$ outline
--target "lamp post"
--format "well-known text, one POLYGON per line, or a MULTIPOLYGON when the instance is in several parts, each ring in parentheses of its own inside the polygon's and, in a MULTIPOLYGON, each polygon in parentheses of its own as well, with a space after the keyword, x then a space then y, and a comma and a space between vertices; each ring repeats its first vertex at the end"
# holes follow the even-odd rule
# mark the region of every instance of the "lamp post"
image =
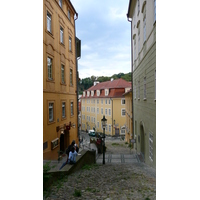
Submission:
POLYGON ((103 129, 103 135, 102 139, 103 145, 103 164, 105 164, 105 130, 107 119, 105 118, 105 114, 101 120, 103 129))

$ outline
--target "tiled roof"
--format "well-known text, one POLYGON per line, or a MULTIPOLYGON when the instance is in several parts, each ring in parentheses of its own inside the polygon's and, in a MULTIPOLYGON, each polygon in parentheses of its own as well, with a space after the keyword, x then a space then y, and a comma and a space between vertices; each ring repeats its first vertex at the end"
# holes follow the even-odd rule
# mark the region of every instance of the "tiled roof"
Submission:
POLYGON ((98 90, 105 89, 118 88, 122 88, 131 87, 131 82, 128 82, 123 79, 119 78, 121 79, 118 79, 111 81, 102 82, 97 84, 98 85, 93 86, 88 89, 87 90, 87 91, 98 90))
POLYGON ((81 97, 83 98, 115 98, 123 97, 123 95, 125 92, 125 88, 131 88, 131 82, 128 82, 122 79, 118 79, 116 80, 103 82, 91 87, 87 90, 84 92, 86 92, 85 97, 81 97), (109 93, 106 97, 105 94, 105 89, 109 89, 109 93), (99 96, 97 96, 97 90, 99 90, 101 91, 99 96), (87 96, 87 91, 90 91, 90 96, 88 97, 87 96), (91 95, 91 91, 94 91, 94 95, 92 97, 91 95))

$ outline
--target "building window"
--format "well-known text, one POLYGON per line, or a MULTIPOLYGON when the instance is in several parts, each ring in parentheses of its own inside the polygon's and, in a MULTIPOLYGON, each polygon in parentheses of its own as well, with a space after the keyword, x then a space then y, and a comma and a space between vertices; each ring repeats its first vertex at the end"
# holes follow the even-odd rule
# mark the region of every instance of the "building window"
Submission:
POLYGON ((156 0, 154 0, 154 21, 156 21, 156 0))
POLYGON ((146 77, 144 77, 144 99, 146 99, 146 77))
POLYGON ((49 103, 49 122, 53 122, 54 118, 53 114, 55 113, 53 113, 54 103, 49 103))
POLYGON ((47 30, 51 33, 52 32, 51 27, 51 15, 48 11, 47 14, 47 30))
POLYGON ((109 109, 109 116, 111 116, 111 109, 109 109))
POLYGON ((122 99, 121 102, 122 105, 125 105, 125 99, 122 99))
POLYGON ((51 80, 53 79, 52 70, 52 58, 48 57, 47 59, 48 71, 48 79, 51 80))
POLYGON ((71 20, 70 11, 69 9, 68 12, 68 19, 71 20))
POLYGON ((73 71, 74 70, 70 69, 70 86, 73 86, 73 71))
POLYGON ((64 41, 64 32, 62 27, 60 27, 60 41, 63 45, 64 41))
POLYGON ((97 99, 97 104, 99 104, 99 99, 97 99))
POLYGON ((149 156, 150 160, 154 161, 153 160, 153 134, 151 133, 149 133, 149 156))
POLYGON ((97 114, 99 114, 99 108, 97 108, 97 114))
POLYGON ((72 51, 72 40, 70 36, 69 39, 69 51, 72 51))
POLYGON ((122 109, 121 111, 121 115, 124 116, 125 116, 126 112, 125 109, 122 109))
POLYGON ((71 116, 75 115, 74 114, 73 102, 71 102, 71 116))
POLYGON ((99 120, 97 123, 97 127, 99 128, 99 120))
POLYGON ((136 85, 134 86, 135 90, 134 88, 134 93, 135 97, 134 97, 136 100, 136 85))
POLYGON ((105 99, 105 104, 107 104, 107 99, 105 99))
POLYGON ((121 134, 125 135, 125 127, 122 127, 121 130, 121 134))
POLYGON ((146 13, 145 11, 143 22, 143 33, 144 35, 143 34, 144 39, 144 43, 146 40, 146 13))
POLYGON ((103 114, 103 108, 101 108, 101 114, 103 114))
POLYGON ((140 99, 140 81, 138 81, 138 99, 140 99))
POLYGON ((59 0, 59 5, 62 9, 62 0, 59 0))
POLYGON ((140 51, 140 25, 139 23, 138 30, 138 55, 140 51))
POLYGON ((134 39, 134 60, 136 60, 136 39, 134 39))
POLYGON ((111 132, 111 125, 109 123, 109 132, 111 132))
POLYGON ((64 73, 65 75, 65 70, 64 65, 61 64, 61 82, 64 83, 65 83, 65 78, 64 73))
POLYGON ((101 104, 103 104, 103 100, 101 100, 101 104))
POLYGON ((109 104, 111 104, 111 100, 109 98, 109 104))
POLYGON ((105 115, 107 115, 107 107, 105 110, 105 115))
POLYGON ((138 15, 140 11, 140 0, 136 1, 138 2, 138 15))
POLYGON ((65 109, 65 102, 62 102, 62 118, 65 118, 66 116, 66 115, 65 112, 66 114, 65 109))

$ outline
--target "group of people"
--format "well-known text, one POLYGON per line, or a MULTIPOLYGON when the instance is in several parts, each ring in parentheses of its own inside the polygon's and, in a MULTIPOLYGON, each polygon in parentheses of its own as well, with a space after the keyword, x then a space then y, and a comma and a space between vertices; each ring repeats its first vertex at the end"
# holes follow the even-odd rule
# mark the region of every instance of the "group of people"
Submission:
POLYGON ((78 154, 79 149, 76 143, 75 144, 75 140, 73 140, 71 144, 69 146, 66 151, 67 157, 66 163, 65 161, 62 166, 61 166, 59 170, 60 170, 67 164, 75 164, 76 162, 76 157, 77 155, 81 155, 82 154, 78 154))

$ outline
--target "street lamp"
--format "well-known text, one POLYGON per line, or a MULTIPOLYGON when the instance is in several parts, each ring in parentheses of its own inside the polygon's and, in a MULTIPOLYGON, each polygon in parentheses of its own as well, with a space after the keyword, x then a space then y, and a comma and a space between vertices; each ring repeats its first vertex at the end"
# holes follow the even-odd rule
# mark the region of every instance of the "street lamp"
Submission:
POLYGON ((103 129, 103 138, 102 136, 103 141, 102 139, 103 145, 103 164, 105 164, 105 129, 107 121, 106 117, 105 119, 105 114, 101 120, 103 129))

